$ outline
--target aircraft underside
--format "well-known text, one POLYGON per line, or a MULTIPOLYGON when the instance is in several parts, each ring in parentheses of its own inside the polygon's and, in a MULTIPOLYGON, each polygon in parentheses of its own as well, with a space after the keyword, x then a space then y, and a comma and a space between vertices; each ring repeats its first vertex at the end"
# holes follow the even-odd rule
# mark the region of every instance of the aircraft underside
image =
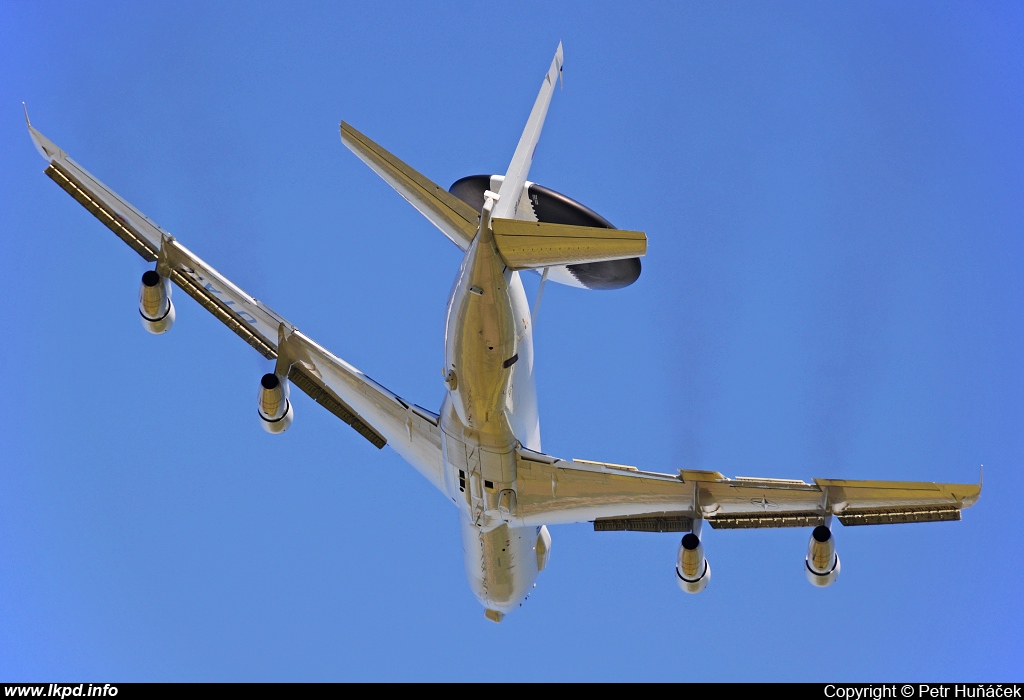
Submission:
POLYGON ((841 570, 831 527, 834 518, 845 526, 957 520, 980 497, 980 484, 817 479, 813 481, 725 476, 717 471, 683 470, 665 473, 605 462, 560 459, 542 452, 534 375, 534 316, 546 281, 590 289, 617 289, 637 281, 648 243, 644 232, 617 229, 588 207, 526 179, 556 83, 562 79, 562 47, 558 46, 506 174, 463 177, 446 191, 346 123, 341 124, 341 140, 465 253, 448 305, 444 339, 446 396, 438 414, 407 401, 312 340, 279 314, 238 287, 70 158, 28 123, 33 142, 47 163, 46 174, 153 267, 142 276, 138 307, 144 329, 157 335, 169 331, 177 316, 171 297, 175 288, 190 297, 275 366, 256 386, 259 421, 268 433, 281 434, 294 422, 293 385, 376 447, 390 446, 458 508, 468 582, 491 620, 497 621, 524 601, 549 559, 551 540, 546 524, 592 523, 595 531, 682 532, 675 560, 675 580, 683 591, 696 594, 707 587, 711 574, 702 539, 702 524, 718 529, 811 527, 804 567, 809 582, 822 588, 835 582, 841 570), (532 312, 520 276, 524 270, 542 275, 532 312))

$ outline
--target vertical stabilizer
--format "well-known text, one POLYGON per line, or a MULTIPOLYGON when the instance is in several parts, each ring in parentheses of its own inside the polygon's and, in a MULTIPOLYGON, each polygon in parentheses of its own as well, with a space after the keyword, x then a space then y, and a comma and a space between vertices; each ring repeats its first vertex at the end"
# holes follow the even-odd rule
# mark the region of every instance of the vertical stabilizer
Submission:
POLYGON ((563 62, 563 50, 560 42, 552 62, 545 77, 523 133, 521 137, 499 191, 499 199, 492 215, 495 218, 514 219, 520 200, 555 87, 555 82, 561 78, 563 62))

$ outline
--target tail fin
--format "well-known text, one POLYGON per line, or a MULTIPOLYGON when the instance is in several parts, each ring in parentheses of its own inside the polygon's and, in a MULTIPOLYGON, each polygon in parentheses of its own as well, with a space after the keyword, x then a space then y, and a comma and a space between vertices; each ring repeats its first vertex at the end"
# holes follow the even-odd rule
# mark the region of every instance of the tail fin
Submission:
POLYGON ((563 51, 560 42, 540 90, 499 191, 499 199, 493 213, 494 218, 514 219, 522 194, 540 135, 553 94, 555 81, 562 77, 563 51))
MULTIPOLYGON (((346 123, 341 122, 341 141, 463 250, 468 249, 477 232, 479 224, 479 212, 433 182, 346 123)), ((500 198, 493 216, 513 219, 523 191, 533 156, 548 109, 556 80, 561 78, 562 58, 562 47, 559 43, 553 62, 545 78, 500 190, 500 198)))

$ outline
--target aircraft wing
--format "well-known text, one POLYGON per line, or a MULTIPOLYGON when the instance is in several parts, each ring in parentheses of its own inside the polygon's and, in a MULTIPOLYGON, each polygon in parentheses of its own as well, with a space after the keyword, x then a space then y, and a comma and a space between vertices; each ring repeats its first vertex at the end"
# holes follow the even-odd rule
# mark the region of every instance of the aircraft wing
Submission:
POLYGON ((479 227, 479 213, 460 199, 430 180, 367 137, 343 121, 341 125, 341 139, 344 144, 457 245, 464 251, 468 249, 479 227))
POLYGON ((693 518, 701 518, 718 529, 800 527, 820 525, 826 516, 836 516, 843 525, 861 525, 960 520, 961 510, 974 504, 980 495, 981 484, 940 484, 928 482, 868 481, 814 479, 812 483, 797 480, 741 477, 727 479, 720 472, 681 470, 676 475, 642 471, 635 467, 582 460, 567 461, 521 449, 517 461, 517 511, 524 525, 552 524, 593 521, 597 531, 631 530, 661 532, 689 531, 693 518))
POLYGON ((30 133, 38 150, 48 162, 46 174, 148 262, 155 262, 159 273, 169 279, 267 359, 277 360, 282 373, 286 371, 291 382, 377 447, 389 444, 438 487, 443 487, 443 471, 437 415, 403 400, 295 329, 293 325, 263 303, 249 295, 174 239, 171 235, 81 167, 64 152, 29 124, 30 133))

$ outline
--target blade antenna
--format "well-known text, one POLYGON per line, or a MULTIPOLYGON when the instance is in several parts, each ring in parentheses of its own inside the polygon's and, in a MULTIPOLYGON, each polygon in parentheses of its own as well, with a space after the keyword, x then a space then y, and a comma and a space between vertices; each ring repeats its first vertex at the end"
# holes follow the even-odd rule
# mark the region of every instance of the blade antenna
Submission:
POLYGON ((543 271, 537 293, 531 313, 531 324, 534 328, 536 325, 536 320, 541 300, 550 269, 549 267, 545 267, 543 271))

